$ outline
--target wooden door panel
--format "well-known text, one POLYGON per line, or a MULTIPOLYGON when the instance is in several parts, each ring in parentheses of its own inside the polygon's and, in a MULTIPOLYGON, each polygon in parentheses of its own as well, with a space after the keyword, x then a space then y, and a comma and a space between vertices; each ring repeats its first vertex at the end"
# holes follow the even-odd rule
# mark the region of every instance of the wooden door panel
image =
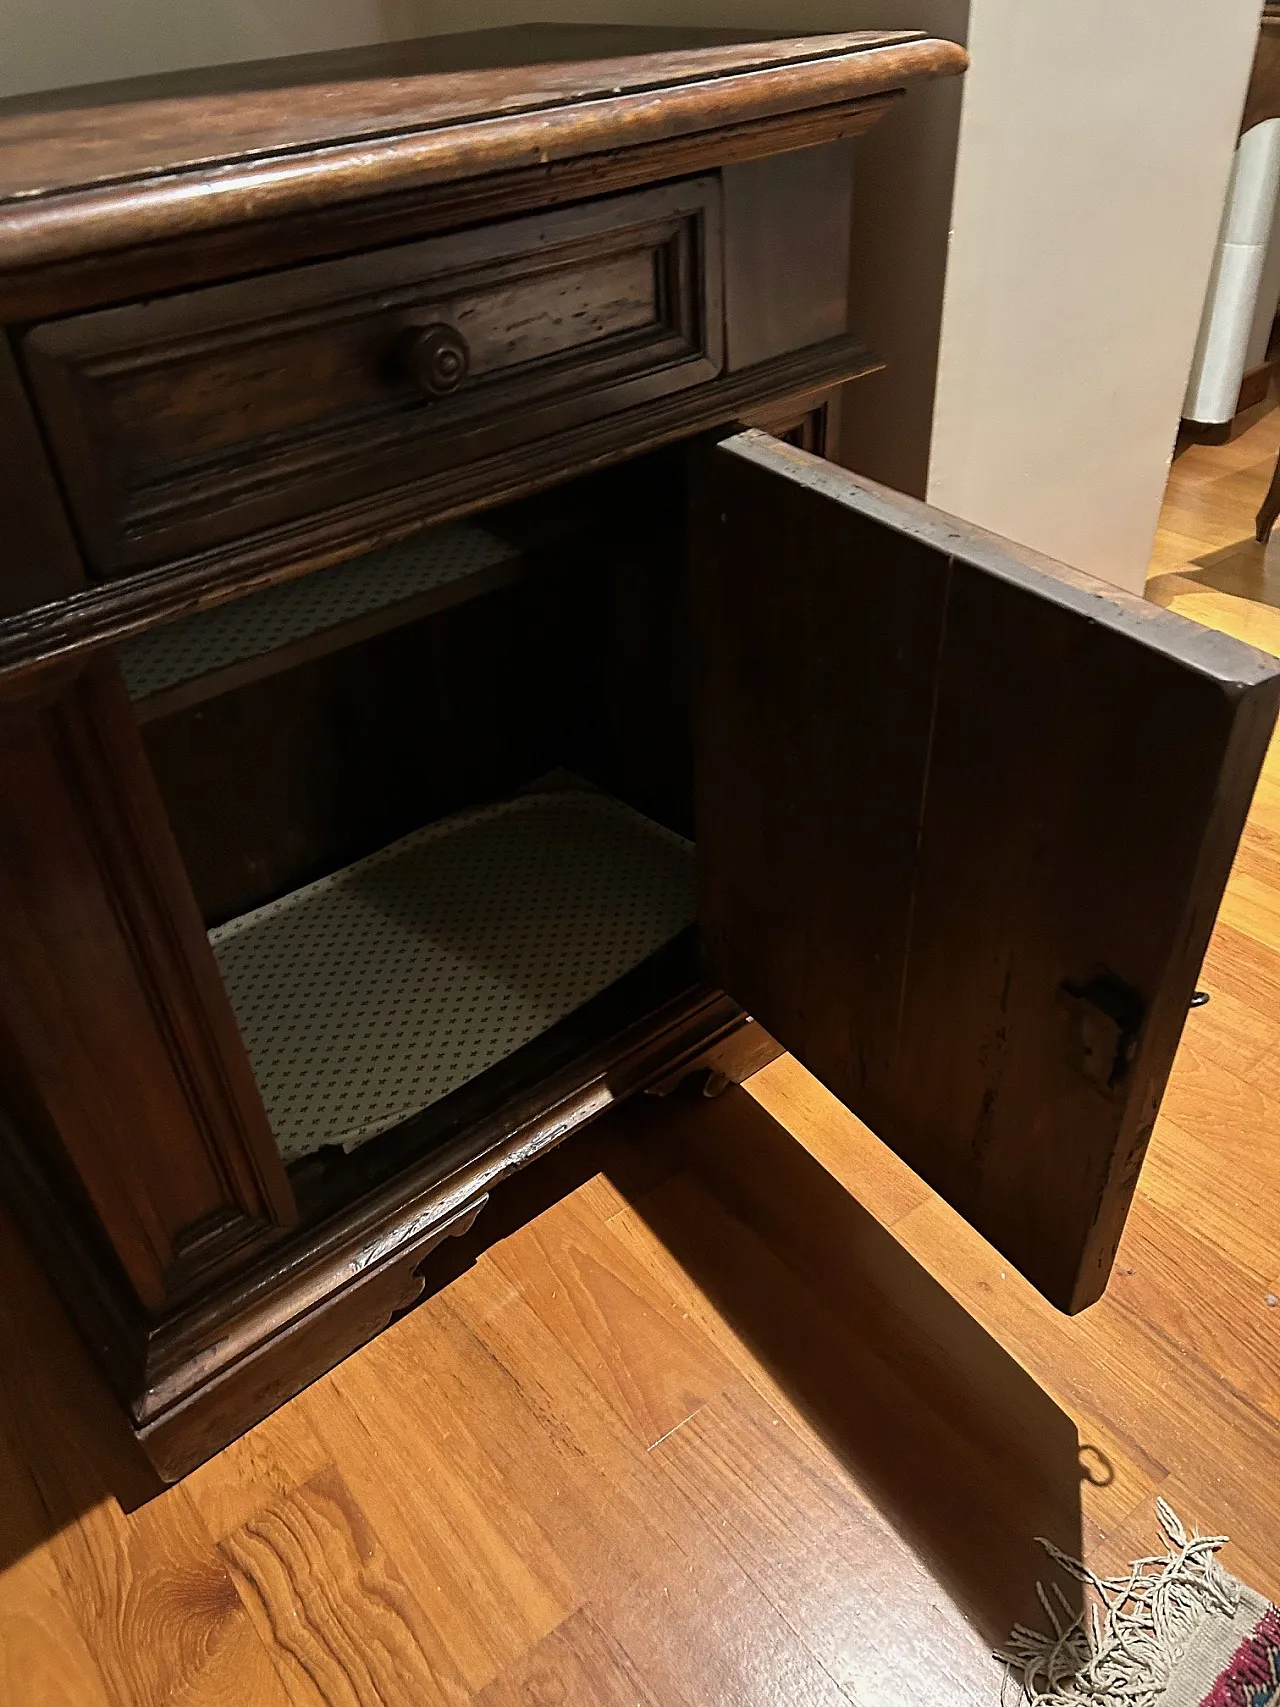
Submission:
POLYGON ((1103 1290, 1280 698, 1280 665, 1273 659, 751 431, 708 450, 696 483, 694 569, 698 679, 698 837, 702 934, 710 973, 1062 1309, 1080 1310, 1103 1290))
POLYGON ((52 671, 23 698, 0 704, 0 1101, 23 1145, 83 1194, 143 1307, 157 1312, 207 1270, 248 1250, 297 1216, 291 1190, 114 661, 99 657, 78 674, 52 671))

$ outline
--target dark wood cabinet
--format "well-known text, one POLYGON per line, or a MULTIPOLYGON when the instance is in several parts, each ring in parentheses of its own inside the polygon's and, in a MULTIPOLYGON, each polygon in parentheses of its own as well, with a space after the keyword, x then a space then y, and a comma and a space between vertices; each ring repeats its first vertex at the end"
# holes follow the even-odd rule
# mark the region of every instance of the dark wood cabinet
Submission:
POLYGON ((270 525, 392 488, 691 387, 719 375, 723 366, 720 180, 709 175, 575 206, 37 325, 22 340, 22 359, 94 573, 109 575, 259 532, 270 525))
POLYGON ((9 451, 0 481, 9 533, 0 579, 0 1153, 6 1188, 162 1475, 178 1477, 377 1331, 427 1283, 433 1247, 471 1224, 498 1182, 622 1097, 706 1069, 736 1078, 788 1047, 1065 1310, 1089 1304, 1104 1283, 1280 696, 1273 661, 858 479, 836 466, 839 388, 877 365, 848 322, 849 270, 858 257, 850 143, 914 79, 961 70, 961 50, 905 33, 771 41, 548 28, 413 43, 12 102, 0 110, 0 391, 9 451))

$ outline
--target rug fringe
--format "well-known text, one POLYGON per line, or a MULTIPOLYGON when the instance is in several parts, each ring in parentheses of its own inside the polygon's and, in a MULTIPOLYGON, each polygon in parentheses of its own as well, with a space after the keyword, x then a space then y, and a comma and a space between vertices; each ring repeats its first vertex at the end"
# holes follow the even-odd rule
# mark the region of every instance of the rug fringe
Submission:
POLYGON ((1228 1538, 1189 1533, 1166 1501, 1157 1499, 1157 1514, 1167 1540, 1167 1553, 1136 1560, 1127 1576, 1104 1579, 1042 1538, 1039 1543, 1061 1569, 1093 1591, 1094 1601, 1077 1614, 1056 1584, 1052 1596, 1038 1583, 1037 1594, 1051 1629, 1042 1631, 1018 1624, 996 1657, 1007 1666, 1001 1700, 1009 1703, 1011 1682, 1019 1687, 1018 1701, 1041 1707, 1156 1707, 1192 1637, 1211 1614, 1233 1615, 1240 1601, 1240 1586, 1213 1557, 1228 1538))

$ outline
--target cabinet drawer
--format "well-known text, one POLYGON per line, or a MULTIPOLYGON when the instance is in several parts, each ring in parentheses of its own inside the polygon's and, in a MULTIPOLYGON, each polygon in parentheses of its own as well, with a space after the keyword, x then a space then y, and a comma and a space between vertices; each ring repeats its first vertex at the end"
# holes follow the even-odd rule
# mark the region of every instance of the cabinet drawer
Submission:
POLYGON ((719 180, 708 177, 375 252, 39 325, 24 340, 26 366, 92 567, 110 576, 217 545, 525 443, 713 378, 722 364, 719 180))

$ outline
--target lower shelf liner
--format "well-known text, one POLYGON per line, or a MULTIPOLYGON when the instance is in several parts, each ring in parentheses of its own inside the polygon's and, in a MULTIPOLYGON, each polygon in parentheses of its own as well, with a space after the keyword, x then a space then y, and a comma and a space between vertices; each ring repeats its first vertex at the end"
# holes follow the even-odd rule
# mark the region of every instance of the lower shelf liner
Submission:
POLYGON ((685 929, 696 916, 693 845, 605 794, 557 789, 458 814, 211 931, 210 937, 282 1155, 291 1162, 329 1144, 351 1149, 438 1101, 572 1013, 685 929))

